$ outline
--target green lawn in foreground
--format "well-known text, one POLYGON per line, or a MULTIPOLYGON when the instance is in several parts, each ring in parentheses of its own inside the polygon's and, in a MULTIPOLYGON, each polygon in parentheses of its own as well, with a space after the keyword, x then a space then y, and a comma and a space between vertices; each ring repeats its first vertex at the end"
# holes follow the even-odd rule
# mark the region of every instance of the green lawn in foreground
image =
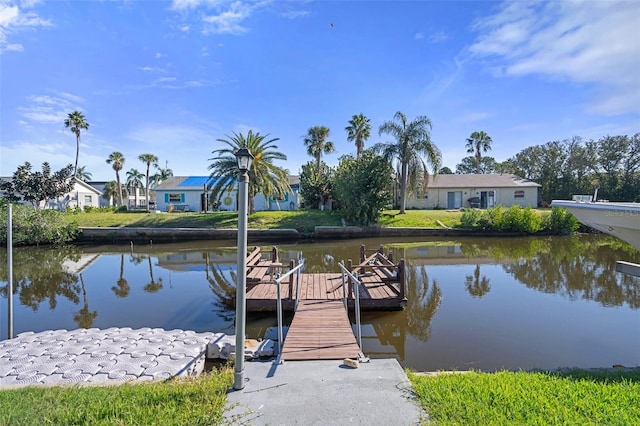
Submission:
MULTIPOLYGON (((77 223, 79 227, 147 227, 170 228, 213 228, 224 229, 237 227, 237 212, 187 213, 147 213, 131 212, 125 213, 103 212, 95 212, 83 213, 66 213, 67 220, 77 223)), ((257 212, 248 216, 248 228, 259 229, 291 228, 304 232, 313 232, 315 226, 342 226, 340 213, 336 211, 302 210, 295 211, 269 211, 257 212)), ((406 227, 441 228, 442 225, 452 227, 459 225, 462 212, 458 211, 430 210, 407 210, 406 214, 400 215, 397 210, 383 211, 380 222, 380 226, 391 227, 406 227)))
POLYGON ((410 372, 408 374, 421 405, 429 413, 431 424, 440 425, 623 425, 640 424, 640 369, 626 372, 594 372, 590 370, 576 370, 565 373, 517 372, 446 374, 426 376, 410 372))
MULTIPOLYGON (((517 372, 446 374, 427 376, 407 371, 419 403, 429 414, 430 424, 439 425, 629 425, 640 424, 640 369, 610 373, 576 370, 565 373, 517 372)), ((233 377, 232 365, 228 365, 196 378, 176 379, 163 382, 101 387, 62 386, 0 390, 0 426, 53 424, 59 425, 213 425, 222 423, 227 391, 231 388, 233 377)))
POLYGON ((179 378, 162 382, 147 383, 135 385, 124 384, 119 386, 89 387, 74 386, 32 387, 13 390, 0 390, 0 426, 41 425, 208 425, 221 424, 226 395, 233 381, 233 367, 225 367, 213 373, 208 373, 196 378, 179 378))

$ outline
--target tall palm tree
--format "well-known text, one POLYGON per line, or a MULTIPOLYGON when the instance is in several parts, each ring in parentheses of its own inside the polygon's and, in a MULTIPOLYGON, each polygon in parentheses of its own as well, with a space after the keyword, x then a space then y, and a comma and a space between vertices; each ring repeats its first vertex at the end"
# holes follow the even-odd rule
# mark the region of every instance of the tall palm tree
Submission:
POLYGON ((349 120, 349 124, 345 129, 347 133, 347 140, 350 141, 355 142, 357 150, 357 157, 364 151, 364 143, 370 136, 371 126, 369 123, 371 120, 362 114, 353 115, 351 120, 349 120))
POLYGON ((207 168, 211 171, 209 188, 211 192, 211 198, 220 201, 225 193, 230 193, 235 187, 238 175, 237 161, 234 154, 241 148, 246 148, 255 156, 248 174, 249 178, 248 192, 249 204, 249 211, 253 212, 253 199, 259 193, 271 198, 282 199, 291 190, 288 180, 288 171, 272 163, 276 160, 287 160, 286 154, 276 151, 277 147, 275 143, 279 138, 268 139, 268 135, 262 135, 258 132, 254 134, 250 129, 246 136, 241 133, 234 133, 230 136, 225 134, 226 138, 216 140, 224 144, 223 148, 212 151, 213 157, 208 160, 213 162, 207 168))
POLYGON ((151 165, 157 168, 158 166, 158 157, 152 154, 142 154, 138 157, 140 161, 146 164, 146 174, 145 187, 146 207, 149 211, 149 170, 151 165))
POLYGON ((106 161, 107 164, 111 164, 113 169, 116 174, 116 182, 118 190, 119 198, 119 205, 122 206, 123 204, 123 193, 119 173, 122 169, 124 165, 125 159, 122 153, 115 151, 111 153, 106 161))
POLYGON ((74 169, 73 176, 77 176, 76 171, 77 173, 78 165, 79 151, 81 132, 83 130, 88 130, 89 124, 86 120, 85 116, 80 112, 76 110, 68 114, 67 118, 64 122, 65 127, 70 129, 71 132, 75 134, 76 138, 76 152, 74 169))
POLYGON ((467 153, 475 154, 477 173, 480 173, 481 169, 481 161, 482 157, 481 152, 488 152, 491 148, 492 139, 486 132, 482 131, 475 131, 466 139, 466 143, 467 153))
POLYGON ((141 172, 134 168, 131 168, 126 174, 127 178, 126 182, 127 188, 132 189, 134 193, 135 207, 138 208, 138 201, 137 197, 138 193, 137 188, 142 187, 142 178, 145 176, 141 172))
POLYGON ((304 143, 307 148, 307 152, 316 160, 316 170, 319 171, 320 167, 321 158, 324 153, 328 154, 334 152, 334 146, 333 142, 325 140, 328 138, 330 132, 329 128, 322 126, 314 126, 309 129, 307 135, 304 139, 304 143))
POLYGON ((415 190, 419 178, 424 178, 426 183, 428 176, 427 163, 432 166, 433 174, 436 175, 442 160, 441 152, 430 139, 431 122, 427 116, 419 116, 409 123, 405 114, 399 111, 394 116, 394 120, 384 122, 379 128, 379 134, 389 134, 394 137, 395 142, 383 142, 376 144, 373 148, 375 152, 381 153, 384 158, 391 162, 397 161, 400 174, 400 214, 404 214, 406 209, 406 197, 408 189, 415 190), (421 156, 426 155, 426 162, 421 156))
POLYGON ((75 177, 85 182, 89 181, 92 177, 92 173, 86 170, 86 166, 80 166, 82 167, 78 167, 76 173, 75 177))

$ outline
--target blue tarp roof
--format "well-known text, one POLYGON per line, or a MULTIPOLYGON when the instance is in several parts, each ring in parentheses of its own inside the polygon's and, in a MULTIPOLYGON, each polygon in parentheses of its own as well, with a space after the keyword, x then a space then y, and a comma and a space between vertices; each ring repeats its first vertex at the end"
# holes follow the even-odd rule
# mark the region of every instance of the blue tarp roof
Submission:
POLYGON ((177 186, 181 187, 188 186, 193 186, 202 187, 209 184, 209 182, 215 182, 216 178, 211 178, 208 176, 189 176, 177 186))

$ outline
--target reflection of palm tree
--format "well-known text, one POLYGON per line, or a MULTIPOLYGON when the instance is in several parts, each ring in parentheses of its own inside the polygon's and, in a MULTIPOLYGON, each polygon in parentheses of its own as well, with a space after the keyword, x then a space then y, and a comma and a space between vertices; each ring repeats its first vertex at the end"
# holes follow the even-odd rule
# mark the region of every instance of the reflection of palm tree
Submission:
POLYGON ((88 299, 82 274, 79 274, 82 289, 83 297, 83 307, 75 314, 73 318, 80 328, 88 328, 92 327, 94 321, 98 313, 97 311, 89 311, 88 299))
POLYGON ((117 297, 123 298, 129 295, 130 287, 127 281, 123 276, 124 272, 124 254, 121 254, 120 275, 117 281, 117 285, 111 288, 114 292, 117 297))
POLYGON ((158 281, 155 281, 153 274, 153 270, 152 265, 151 256, 148 256, 149 269, 150 277, 150 282, 143 288, 145 292, 154 293, 158 291, 163 288, 163 283, 162 285, 163 280, 162 277, 158 278, 158 281))
POLYGON ((480 277, 480 266, 476 265, 473 276, 467 275, 465 279, 465 283, 467 290, 471 296, 480 298, 487 294, 490 290, 490 286, 489 279, 484 276, 480 277))
MULTIPOLYGON (((215 265, 215 268, 210 266, 209 257, 209 253, 205 253, 206 267, 206 278, 210 286, 211 291, 216 295, 219 300, 218 304, 226 308, 232 307, 234 298, 236 293, 236 289, 234 283, 237 282, 237 275, 232 271, 230 271, 230 280, 225 276, 219 265, 215 265), (210 271, 213 276, 212 278, 210 275, 210 271)), ((234 315, 232 311, 229 310, 230 314, 226 320, 231 320, 234 315)))
POLYGON ((425 267, 411 266, 407 265, 407 294, 408 304, 407 309, 408 331, 412 336, 419 340, 424 341, 429 340, 431 332, 430 324, 437 310, 441 303, 442 297, 441 291, 435 279, 429 292, 429 281, 425 267))

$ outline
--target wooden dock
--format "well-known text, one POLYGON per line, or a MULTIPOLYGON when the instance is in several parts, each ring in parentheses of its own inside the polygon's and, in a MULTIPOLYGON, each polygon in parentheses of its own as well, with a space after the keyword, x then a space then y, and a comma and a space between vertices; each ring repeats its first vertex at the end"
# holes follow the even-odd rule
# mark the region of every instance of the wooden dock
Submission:
MULTIPOLYGON (((355 266, 348 262, 348 269, 357 273, 361 284, 359 289, 360 297, 360 306, 362 310, 376 310, 380 311, 401 310, 406 306, 405 287, 404 260, 400 261, 397 265, 381 254, 379 249, 369 257, 364 257, 364 248, 361 248, 361 262, 355 266)), ((287 267, 278 261, 276 248, 273 249, 271 260, 261 259, 256 249, 248 256, 247 289, 246 297, 247 311, 277 311, 277 286, 273 283, 277 272, 285 273, 294 267, 293 260, 287 267)), ((295 275, 281 284, 282 303, 284 311, 294 311, 296 300, 343 300, 344 293, 342 283, 343 278, 341 272, 331 272, 327 273, 301 273, 297 283, 295 275)), ((347 292, 347 304, 350 310, 354 309, 355 292, 352 284, 348 280, 345 287, 347 292)))
MULTIPOLYGON (((357 358, 361 351, 353 332, 347 309, 355 309, 355 283, 345 274, 335 273, 303 273, 291 275, 280 284, 283 311, 296 311, 284 341, 281 356, 281 360, 305 360, 357 358)), ((393 263, 391 254, 384 256, 381 247, 368 257, 363 245, 360 251, 360 262, 355 266, 349 259, 347 268, 360 282, 358 290, 360 310, 399 310, 406 306, 405 287, 405 268, 403 258, 397 265, 393 263)), ((266 259, 261 256, 259 247, 247 255, 247 284, 246 301, 247 311, 277 311, 277 289, 276 280, 280 273, 284 274, 295 267, 294 260, 286 267, 279 261, 276 247, 266 259)))

